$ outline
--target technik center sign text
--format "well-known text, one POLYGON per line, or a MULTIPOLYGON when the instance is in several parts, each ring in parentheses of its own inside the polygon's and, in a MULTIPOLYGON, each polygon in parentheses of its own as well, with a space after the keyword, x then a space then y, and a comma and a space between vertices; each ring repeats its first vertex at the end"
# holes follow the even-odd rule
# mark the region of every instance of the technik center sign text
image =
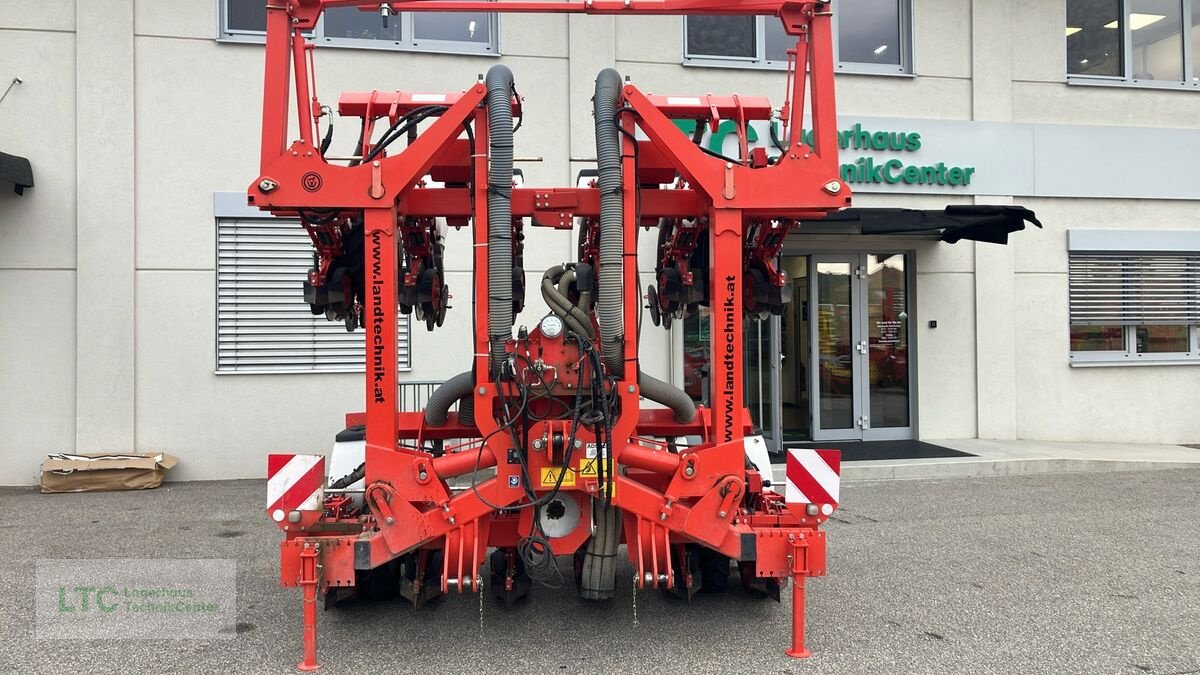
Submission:
MULTIPOLYGON (((941 161, 934 163, 915 162, 911 163, 897 157, 885 158, 872 155, 862 155, 852 162, 840 164, 840 179, 849 184, 878 184, 902 186, 914 186, 925 185, 950 187, 969 186, 976 171, 976 167, 948 165, 941 161)), ((853 150, 886 153, 915 153, 922 149, 922 138, 920 132, 871 130, 863 127, 860 122, 837 133, 841 151, 853 150)), ((720 123, 716 131, 709 134, 705 142, 710 151, 722 153, 728 136, 737 132, 734 121, 727 120, 720 123)), ((748 129, 748 141, 753 145, 766 147, 769 153, 778 153, 773 142, 762 142, 756 129, 752 124, 748 129)), ((679 120, 675 123, 687 134, 692 134, 695 128, 695 121, 679 120)), ((811 146, 813 142, 813 132, 805 128, 802 132, 802 141, 811 146)), ((777 139, 782 135, 778 122, 773 122, 777 139)))

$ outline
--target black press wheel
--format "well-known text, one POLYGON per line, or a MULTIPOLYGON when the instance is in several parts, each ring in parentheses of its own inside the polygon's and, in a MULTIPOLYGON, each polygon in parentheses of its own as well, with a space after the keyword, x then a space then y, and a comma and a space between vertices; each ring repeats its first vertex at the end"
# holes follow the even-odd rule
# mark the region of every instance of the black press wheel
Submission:
POLYGON ((662 325, 662 317, 659 304, 657 291, 655 286, 650 286, 647 290, 647 305, 652 323, 656 326, 662 325))
POLYGON ((713 550, 701 547, 699 551, 699 565, 702 593, 722 593, 727 590, 730 571, 730 558, 713 550))

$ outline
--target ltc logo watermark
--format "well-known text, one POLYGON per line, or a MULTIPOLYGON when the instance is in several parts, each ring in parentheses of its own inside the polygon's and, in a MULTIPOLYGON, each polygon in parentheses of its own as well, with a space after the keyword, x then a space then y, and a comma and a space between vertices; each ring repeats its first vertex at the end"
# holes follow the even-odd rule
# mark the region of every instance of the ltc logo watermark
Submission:
POLYGON ((67 613, 92 611, 109 612, 121 610, 136 612, 220 612, 220 604, 213 602, 192 602, 197 594, 189 587, 149 589, 107 586, 76 586, 72 588, 58 586, 58 611, 67 613))
POLYGON ((233 560, 161 560, 104 559, 100 560, 41 560, 36 566, 36 638, 41 639, 86 639, 109 638, 144 639, 210 639, 233 636, 236 619, 236 566, 233 560))

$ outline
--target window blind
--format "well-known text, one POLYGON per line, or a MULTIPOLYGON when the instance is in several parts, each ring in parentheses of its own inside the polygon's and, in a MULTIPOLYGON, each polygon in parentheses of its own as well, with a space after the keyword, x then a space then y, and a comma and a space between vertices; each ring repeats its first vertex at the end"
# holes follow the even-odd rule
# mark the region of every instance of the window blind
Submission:
MULTIPOLYGON (((364 332, 360 329, 352 333, 346 331, 343 323, 327 321, 324 316, 314 316, 302 296, 302 284, 314 262, 310 238, 296 220, 263 218, 259 219, 219 219, 217 225, 217 372, 360 372, 364 370, 364 332)), ((409 369, 409 316, 400 314, 398 318, 398 364, 401 369, 409 369)))
POLYGON ((1070 322, 1074 325, 1120 325, 1187 324, 1200 322, 1200 254, 1152 255, 1136 255, 1124 253, 1073 252, 1069 256, 1070 322))

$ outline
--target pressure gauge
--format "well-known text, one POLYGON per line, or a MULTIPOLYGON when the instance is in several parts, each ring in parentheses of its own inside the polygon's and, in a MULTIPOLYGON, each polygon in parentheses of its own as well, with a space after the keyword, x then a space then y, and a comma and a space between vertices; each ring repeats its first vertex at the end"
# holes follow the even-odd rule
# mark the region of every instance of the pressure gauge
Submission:
POLYGON ((540 330, 543 336, 549 338, 557 338, 562 335, 564 327, 564 322, 560 317, 554 314, 549 314, 541 320, 540 326, 540 330))

